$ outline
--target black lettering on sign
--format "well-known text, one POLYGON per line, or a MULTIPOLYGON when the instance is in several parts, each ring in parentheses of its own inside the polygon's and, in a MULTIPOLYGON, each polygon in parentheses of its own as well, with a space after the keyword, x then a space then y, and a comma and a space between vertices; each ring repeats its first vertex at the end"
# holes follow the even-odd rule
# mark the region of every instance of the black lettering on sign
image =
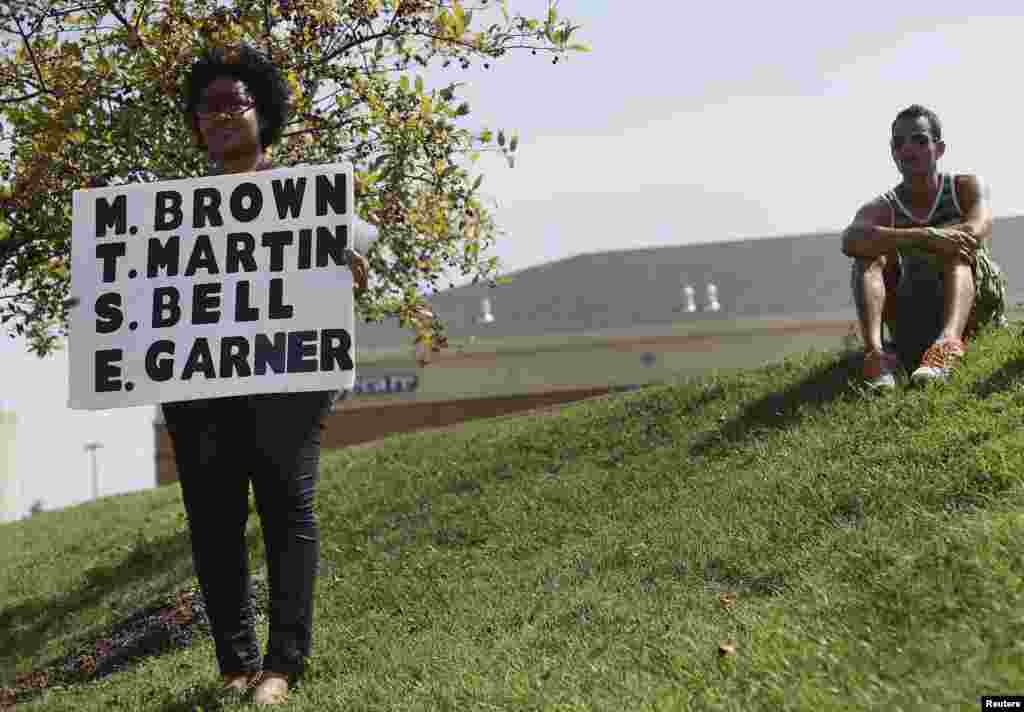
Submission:
POLYGON ((320 371, 325 372, 334 370, 335 364, 341 371, 352 370, 354 366, 351 356, 351 337, 348 331, 344 329, 324 329, 321 333, 320 362, 320 371))
POLYGON ((95 237, 100 238, 106 236, 107 228, 113 227, 116 235, 123 235, 127 230, 127 195, 119 195, 114 198, 113 205, 104 197, 97 197, 95 203, 95 214, 96 220, 95 237))
POLYGON ((259 188, 255 183, 247 182, 239 185, 233 190, 230 199, 230 210, 233 217, 240 222, 250 222, 259 216, 262 209, 263 197, 259 188))
POLYGON ((169 236, 166 243, 161 243, 160 238, 150 238, 148 242, 147 269, 147 277, 152 278, 158 276, 160 270, 164 270, 166 276, 177 276, 179 267, 180 245, 180 236, 169 236))
POLYGON ((269 267, 270 271, 278 272, 284 270, 284 247, 293 243, 292 231, 273 231, 263 233, 262 238, 262 246, 271 248, 271 257, 269 267))
POLYGON ((256 321, 259 319, 259 310, 251 306, 250 299, 251 283, 248 281, 240 281, 236 284, 235 301, 235 309, 234 320, 238 323, 256 321))
POLYGON ((334 179, 334 184, 326 175, 317 175, 316 180, 316 215, 321 217, 327 215, 328 205, 333 210, 335 214, 344 215, 347 209, 346 202, 346 175, 342 173, 336 173, 334 179))
POLYGON ((203 337, 196 338, 182 372, 181 380, 190 380, 193 374, 197 371, 201 371, 204 376, 208 379, 212 379, 216 378, 216 373, 214 368, 213 359, 209 347, 207 339, 203 337))
POLYGON ((95 391, 99 393, 112 392, 121 390, 121 368, 119 364, 123 357, 123 349, 108 349, 95 352, 95 391))
POLYGON ((176 190, 156 191, 155 197, 154 226, 154 231, 161 231, 177 229, 183 223, 183 214, 181 209, 182 197, 176 190))
POLYGON ((157 340, 147 350, 145 360, 145 369, 149 378, 155 382, 165 382, 173 377, 175 345, 171 340, 157 340))
POLYGON ((299 233, 298 258, 298 268, 301 270, 310 269, 312 261, 312 228, 302 228, 297 232, 299 233))
POLYGON ((294 311, 294 307, 283 303, 283 286, 284 280, 281 278, 270 279, 269 291, 268 319, 283 319, 292 318, 294 311))
POLYGON ((278 332, 273 335, 273 342, 266 334, 257 334, 255 340, 254 372, 258 375, 264 375, 269 367, 273 373, 281 373, 285 371, 286 359, 287 335, 283 332, 278 332))
POLYGON ((175 325, 181 318, 180 296, 178 290, 172 286, 154 288, 153 297, 152 322, 152 328, 161 328, 175 325))
POLYGON ((271 183, 279 218, 284 220, 290 212, 292 218, 299 218, 306 184, 306 177, 299 177, 298 179, 288 178, 283 181, 276 179, 271 183))
POLYGON ((191 322, 196 325, 211 324, 217 323, 220 318, 220 300, 221 284, 217 282, 193 285, 192 317, 191 322))
POLYGON ((117 258, 122 257, 126 254, 126 245, 122 242, 115 243, 103 243, 96 245, 96 257, 103 260, 103 265, 102 282, 109 283, 116 281, 116 266, 117 258))
POLYGON ((215 187, 196 188, 193 197, 194 210, 193 221, 193 228, 198 229, 206 227, 207 223, 215 227, 220 227, 224 224, 220 213, 221 195, 215 187))
POLYGON ((317 349, 316 338, 317 334, 315 330, 288 332, 288 346, 287 367, 288 373, 307 373, 316 371, 318 365, 316 357, 317 349))
POLYGON ((100 295, 97 299, 95 305, 95 313, 97 317, 96 326, 96 333, 105 334, 111 333, 120 328, 124 320, 122 309, 122 295, 112 292, 100 295))
POLYGON ((206 269, 209 275, 214 275, 219 273, 216 257, 209 236, 205 234, 199 234, 196 238, 190 258, 185 270, 184 276, 189 277, 194 275, 196 271, 200 268, 206 269))
POLYGON ((345 250, 348 244, 347 225, 336 225, 333 236, 329 229, 321 226, 317 226, 316 237, 316 261, 317 267, 324 267, 328 265, 328 258, 334 261, 334 265, 345 265, 345 250))
POLYGON ((239 377, 251 377, 251 369, 247 360, 250 348, 248 340, 241 336, 232 336, 221 339, 220 368, 220 378, 231 378, 236 372, 239 377))
POLYGON ((245 272, 252 272, 257 271, 257 265, 253 254, 256 245, 254 237, 248 233, 229 233, 227 237, 227 245, 225 270, 227 274, 233 274, 239 271, 239 266, 243 265, 245 272))

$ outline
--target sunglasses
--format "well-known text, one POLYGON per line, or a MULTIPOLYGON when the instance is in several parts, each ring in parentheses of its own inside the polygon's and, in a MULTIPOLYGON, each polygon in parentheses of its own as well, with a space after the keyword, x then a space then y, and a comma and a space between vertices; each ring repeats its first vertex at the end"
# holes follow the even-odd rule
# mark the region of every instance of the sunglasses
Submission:
POLYGON ((227 115, 231 117, 240 116, 256 106, 256 102, 251 99, 244 99, 237 97, 216 98, 200 101, 195 108, 195 113, 200 116, 206 117, 216 115, 227 115))
POLYGON ((931 143, 932 137, 924 133, 914 133, 909 138, 904 136, 893 136, 891 139, 891 144, 894 149, 900 149, 908 140, 916 146, 921 148, 926 147, 931 143))

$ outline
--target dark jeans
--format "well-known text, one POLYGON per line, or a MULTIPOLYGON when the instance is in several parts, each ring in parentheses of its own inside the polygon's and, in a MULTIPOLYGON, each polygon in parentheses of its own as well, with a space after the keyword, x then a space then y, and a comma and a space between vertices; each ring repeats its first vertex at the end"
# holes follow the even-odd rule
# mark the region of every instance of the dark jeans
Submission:
POLYGON ((194 565, 209 615, 220 671, 225 674, 265 670, 299 676, 310 651, 314 584, 319 560, 319 532, 313 509, 314 488, 318 480, 322 421, 334 401, 332 392, 300 392, 231 397, 169 403, 162 405, 168 430, 172 438, 183 499, 190 527, 194 565), (250 481, 263 530, 269 589, 269 638, 266 655, 261 663, 250 597, 250 584, 245 536, 250 481))

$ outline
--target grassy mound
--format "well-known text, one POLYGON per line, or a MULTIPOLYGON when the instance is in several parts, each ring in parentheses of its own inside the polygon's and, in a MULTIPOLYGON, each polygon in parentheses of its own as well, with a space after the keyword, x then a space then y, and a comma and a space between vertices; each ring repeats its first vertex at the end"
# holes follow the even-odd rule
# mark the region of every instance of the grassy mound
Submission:
MULTIPOLYGON (((1024 348, 1016 330, 988 334, 973 345, 951 384, 871 397, 850 383, 858 365, 837 354, 814 354, 776 366, 569 406, 559 414, 468 423, 456 431, 395 436, 378 447, 325 453, 318 507, 323 538, 314 659, 289 708, 363 710, 746 710, 977 709, 979 696, 1024 689, 1023 641, 1024 506, 1024 348)), ((245 702, 216 699, 212 645, 193 597, 189 547, 176 486, 94 503, 0 527, 0 683, 21 708, 186 710, 243 707, 245 702), (123 633, 126 620, 164 631, 147 647, 123 633)), ((257 518, 250 529, 254 569, 262 565, 257 518)))

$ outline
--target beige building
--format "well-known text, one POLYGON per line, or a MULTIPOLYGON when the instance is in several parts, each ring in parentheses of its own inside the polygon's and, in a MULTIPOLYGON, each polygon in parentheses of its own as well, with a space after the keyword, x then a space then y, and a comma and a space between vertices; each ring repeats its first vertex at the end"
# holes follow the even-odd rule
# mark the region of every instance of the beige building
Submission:
MULTIPOLYGON (((447 324, 449 347, 424 368, 416 368, 410 333, 393 324, 357 326, 357 391, 332 414, 324 438, 324 447, 338 447, 400 431, 442 425, 656 383, 706 375, 711 371, 754 367, 813 349, 833 349, 857 341, 857 325, 849 286, 850 260, 841 254, 839 236, 835 233, 616 251, 576 256, 520 271, 507 283, 493 288, 479 285, 456 288, 434 295, 430 304, 447 324)), ((1013 237, 1024 225, 1024 218, 1001 218, 994 225, 994 255, 1009 271, 1011 306, 1019 302, 1011 267, 1024 259, 1024 245, 1013 237)), ((157 424, 158 483, 175 479, 168 439, 157 424)))
MULTIPOLYGON (((837 348, 850 335, 854 317, 841 265, 844 261, 833 238, 827 246, 804 237, 616 252, 575 257, 521 271, 500 287, 468 286, 436 294, 430 304, 446 323, 450 345, 424 368, 417 368, 411 333, 392 324, 358 326, 355 336, 357 380, 354 395, 335 409, 324 433, 324 447, 339 447, 406 430, 443 425, 642 386, 702 375, 712 370, 752 367, 812 348, 837 348), (777 270, 802 258, 801 282, 758 277, 758 269, 777 270), (823 270, 813 263, 836 262, 837 270, 823 270)), ((158 484, 175 480, 173 454, 162 423, 156 423, 158 484)))
POLYGON ((4 403, 0 401, 0 522, 11 521, 17 518, 19 503, 19 496, 15 466, 15 440, 17 421, 15 413, 4 403))

